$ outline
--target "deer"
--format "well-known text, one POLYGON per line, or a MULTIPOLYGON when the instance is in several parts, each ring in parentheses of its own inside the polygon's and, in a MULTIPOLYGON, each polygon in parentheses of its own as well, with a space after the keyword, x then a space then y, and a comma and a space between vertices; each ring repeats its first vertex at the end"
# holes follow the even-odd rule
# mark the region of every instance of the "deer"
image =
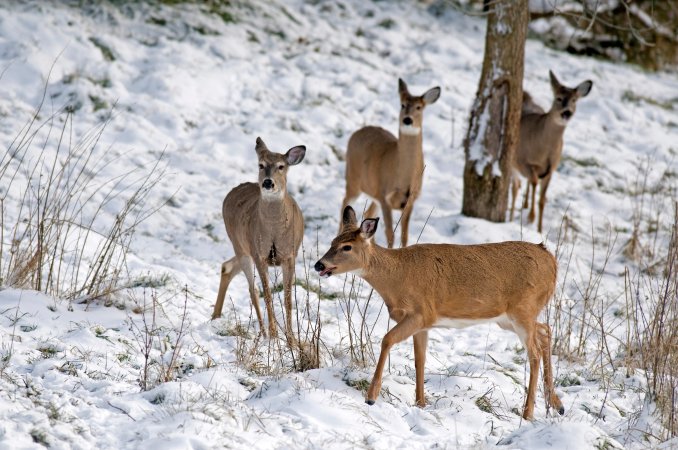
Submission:
POLYGON ((383 128, 375 126, 366 126, 353 133, 349 139, 346 154, 346 191, 341 210, 355 201, 361 192, 367 194, 372 200, 364 217, 373 217, 378 201, 385 221, 385 230, 388 247, 392 249, 394 242, 394 233, 392 217, 392 210, 402 210, 400 223, 401 227, 401 247, 407 246, 409 222, 415 201, 421 193, 424 166, 422 130, 423 124, 423 113, 426 106, 435 103, 439 98, 441 91, 440 87, 431 88, 421 96, 411 95, 405 82, 399 78, 399 94, 401 103, 398 138, 383 128))
POLYGON ((531 202, 528 217, 529 224, 535 221, 535 197, 538 183, 540 186, 538 232, 542 232, 543 211, 546 203, 546 193, 552 176, 558 167, 561 158, 563 145, 563 135, 566 127, 576 111, 576 104, 579 99, 588 95, 594 83, 590 80, 586 80, 572 89, 561 84, 553 72, 549 71, 550 82, 554 97, 551 107, 548 112, 535 103, 528 92, 523 92, 523 101, 521 115, 519 144, 515 154, 513 167, 512 192, 512 201, 510 211, 510 220, 513 220, 516 197, 520 189, 520 174, 527 179, 527 186, 522 208, 528 208, 528 197, 531 192, 531 202))
POLYGON ((331 243, 330 248, 313 266, 321 278, 351 272, 361 277, 374 288, 384 301, 390 317, 396 324, 383 338, 379 357, 373 378, 366 394, 366 403, 373 406, 379 394, 382 382, 382 373, 391 348, 396 344, 412 336, 414 347, 416 390, 416 403, 420 408, 426 405, 424 390, 424 369, 429 330, 436 328, 461 328, 489 322, 497 323, 501 328, 515 332, 527 350, 530 371, 527 395, 522 418, 532 420, 540 362, 543 361, 544 392, 547 405, 564 415, 564 408, 554 389, 551 361, 551 338, 548 324, 538 322, 538 316, 555 291, 557 270, 556 259, 543 245, 517 241, 472 245, 438 244, 418 244, 396 249, 384 248, 375 243, 373 238, 380 218, 366 218, 359 226, 354 210, 348 205, 343 212, 341 230, 331 243))
POLYGON ((259 176, 258 183, 250 182, 240 184, 227 194, 223 202, 222 214, 229 239, 236 255, 222 264, 219 288, 212 319, 220 318, 226 293, 231 280, 239 273, 244 272, 249 285, 249 293, 260 327, 260 332, 266 336, 263 320, 259 305, 258 291, 255 285, 253 266, 257 269, 261 281, 268 318, 269 333, 272 338, 277 336, 272 295, 268 277, 268 266, 282 266, 285 315, 285 327, 288 338, 292 337, 291 311, 292 307, 291 290, 295 275, 295 261, 304 233, 304 220, 301 210, 287 190, 287 175, 289 167, 299 164, 304 158, 306 149, 303 145, 292 147, 284 154, 271 152, 262 139, 257 136, 255 149, 258 159, 259 176))

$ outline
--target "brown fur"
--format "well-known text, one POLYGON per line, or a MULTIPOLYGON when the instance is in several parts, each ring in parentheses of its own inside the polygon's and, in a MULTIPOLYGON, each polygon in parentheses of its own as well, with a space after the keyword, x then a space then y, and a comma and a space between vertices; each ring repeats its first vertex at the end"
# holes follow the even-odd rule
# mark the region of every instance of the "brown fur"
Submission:
POLYGON ((257 268, 262 284, 269 323, 269 332, 272 337, 276 335, 275 318, 273 311, 273 301, 268 279, 268 269, 270 265, 282 266, 286 320, 286 334, 292 336, 291 315, 291 289, 294 278, 294 262, 303 237, 304 227, 303 215, 297 204, 286 190, 286 178, 289 165, 298 164, 304 158, 305 150, 303 146, 294 147, 284 154, 270 152, 261 139, 257 138, 256 150, 259 160, 259 183, 244 183, 231 190, 224 200, 222 212, 227 233, 234 249, 235 256, 222 264, 219 291, 212 318, 220 318, 227 289, 230 282, 240 271, 244 271, 248 279, 250 296, 259 322, 261 331, 265 335, 263 320, 259 306, 258 292, 254 283, 253 264, 257 268), (266 179, 272 180, 273 186, 271 196, 263 186, 266 179))
POLYGON ((401 105, 399 127, 404 127, 406 119, 412 121, 411 126, 420 131, 416 135, 406 134, 399 128, 399 137, 380 127, 368 126, 356 131, 349 139, 346 157, 346 194, 343 201, 342 210, 357 198, 362 191, 374 199, 366 212, 365 217, 373 217, 376 207, 375 201, 380 203, 385 222, 385 230, 389 248, 393 247, 394 237, 392 218, 392 210, 402 210, 401 224, 401 246, 407 246, 409 221, 414 203, 421 191, 424 166, 422 143, 422 134, 423 112, 426 105, 433 103, 439 98, 440 88, 436 87, 429 90, 422 96, 412 96, 403 80, 399 80, 399 90, 401 105))
POLYGON ((512 184, 512 200, 509 219, 513 220, 515 202, 520 186, 520 180, 519 175, 526 177, 528 181, 523 208, 527 208, 528 198, 531 189, 531 204, 527 220, 531 223, 535 218, 535 203, 536 185, 540 184, 538 232, 542 232, 542 221, 543 211, 546 201, 546 192, 552 176, 559 164, 561 157, 563 145, 563 135, 567 124, 576 111, 576 103, 578 99, 589 94, 592 84, 590 80, 584 81, 574 88, 569 88, 561 84, 552 72, 549 72, 554 98, 551 108, 547 113, 533 101, 528 93, 524 92, 520 131, 520 139, 514 162, 514 174, 512 184), (569 114, 569 120, 563 120, 563 114, 569 114))
POLYGON ((530 365, 528 392, 523 414, 526 419, 532 419, 540 361, 544 363, 544 383, 547 403, 562 413, 562 405, 553 388, 549 326, 537 321, 539 314, 555 291, 557 266, 555 258, 543 245, 516 241, 477 245, 419 244, 400 249, 385 249, 372 241, 378 219, 367 219, 358 227, 353 210, 348 206, 344 213, 342 231, 333 241, 329 250, 316 264, 316 269, 323 274, 335 274, 359 270, 361 275, 380 295, 386 304, 390 317, 398 323, 384 337, 377 367, 367 395, 367 403, 373 403, 380 391, 383 370, 390 347, 413 335, 415 350, 416 384, 416 400, 418 405, 425 406, 423 370, 428 329, 437 326, 461 327, 471 325, 458 322, 465 319, 495 321, 503 328, 516 332, 527 349, 530 365), (440 323, 441 319, 457 320, 457 322, 440 323))

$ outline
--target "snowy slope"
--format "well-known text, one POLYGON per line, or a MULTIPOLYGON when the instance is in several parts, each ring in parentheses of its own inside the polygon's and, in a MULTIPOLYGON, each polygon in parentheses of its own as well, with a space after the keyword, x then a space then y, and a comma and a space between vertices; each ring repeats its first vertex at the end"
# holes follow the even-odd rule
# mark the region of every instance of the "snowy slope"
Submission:
MULTIPOLYGON (((163 151, 167 174, 146 200, 154 206, 169 203, 139 226, 128 263, 132 276, 163 278, 162 286, 120 293, 111 303, 74 304, 26 290, 0 290, 0 329, 3 357, 10 362, 0 381, 0 448, 29 448, 42 444, 57 448, 454 448, 502 446, 509 448, 640 448, 658 441, 645 432, 657 433, 660 424, 648 415, 643 376, 591 363, 601 341, 591 329, 584 356, 567 360, 554 356, 555 375, 566 412, 564 417, 547 416, 540 391, 533 424, 520 420, 527 374, 524 352, 516 336, 491 325, 431 332, 426 373, 427 408, 415 408, 413 351, 409 342, 394 347, 379 402, 368 408, 358 387, 371 377, 374 361, 361 368, 349 356, 345 298, 353 279, 341 276, 320 282, 311 267, 336 233, 344 187, 342 155, 351 132, 365 124, 377 124, 395 132, 398 111, 397 78, 402 76, 416 95, 435 85, 442 88, 441 99, 425 111, 424 149, 426 165, 423 191, 410 222, 411 241, 469 243, 519 239, 545 243, 555 252, 564 215, 569 236, 561 246, 560 296, 581 316, 578 303, 591 266, 603 270, 597 296, 620 336, 623 331, 624 267, 631 264, 620 251, 630 236, 634 204, 629 193, 647 163, 649 184, 676 186, 676 154, 678 150, 678 78, 670 73, 648 74, 636 68, 565 55, 528 40, 524 85, 543 106, 550 104, 549 68, 569 87, 590 78, 595 84, 566 131, 564 158, 550 186, 543 236, 519 220, 498 225, 461 216, 463 153, 462 142, 482 63, 484 20, 467 16, 444 3, 335 1, 258 1, 232 5, 233 22, 194 6, 90 6, 83 9, 42 2, 2 5, 0 18, 0 136, 6 149, 36 108, 47 85, 46 114, 65 105, 75 105, 73 137, 76 141, 115 111, 96 150, 107 162, 100 175, 105 180, 151 164, 163 151), (275 356, 279 344, 255 340, 256 329, 233 333, 238 324, 254 327, 246 281, 241 275, 231 285, 223 319, 210 321, 221 262, 233 255, 220 215, 222 198, 234 185, 256 179, 255 137, 259 136, 279 153, 299 143, 307 146, 306 160, 289 171, 289 188, 305 214, 306 234, 295 272, 313 288, 295 287, 299 310, 322 323, 322 368, 299 373, 287 371, 289 359, 275 356), (156 296, 162 309, 161 326, 168 346, 154 349, 157 372, 169 358, 184 314, 187 322, 179 352, 179 377, 142 392, 138 384, 144 364, 139 307, 156 296), (608 264, 601 269, 608 229, 614 242, 608 264), (246 365, 237 363, 243 348, 255 352, 246 365)), ((381 300, 357 279, 360 290, 357 305, 365 308, 375 352, 389 324, 381 300)), ((672 223, 670 197, 649 205, 663 231, 672 223)), ((8 193, 7 215, 16 219, 23 171, 8 193)), ((7 193, 8 180, 1 180, 0 191, 7 193)), ((45 149, 49 156, 56 151, 52 142, 45 149)), ((104 212, 113 220, 114 206, 104 212)), ((380 229, 376 240, 386 242, 380 229)))

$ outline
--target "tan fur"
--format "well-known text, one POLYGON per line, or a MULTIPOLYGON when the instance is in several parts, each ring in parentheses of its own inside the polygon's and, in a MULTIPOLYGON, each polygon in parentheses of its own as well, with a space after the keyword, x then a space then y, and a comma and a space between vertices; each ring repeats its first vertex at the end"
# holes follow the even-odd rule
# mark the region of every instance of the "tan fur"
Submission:
POLYGON ((386 304, 390 317, 398 323, 384 337, 378 362, 366 399, 371 405, 380 392, 383 371, 391 346, 412 336, 414 341, 416 376, 416 401, 419 406, 425 406, 424 387, 424 368, 426 352, 427 330, 447 319, 450 327, 465 327, 463 320, 473 319, 497 322, 501 327, 516 332, 527 349, 530 365, 530 374, 527 397, 523 412, 523 418, 532 419, 540 361, 544 363, 544 384, 547 403, 563 414, 562 403, 555 393, 552 380, 550 331, 548 325, 537 322, 538 316, 555 291, 557 266, 555 258, 543 245, 517 241, 477 245, 419 244, 400 249, 386 249, 373 242, 372 236, 376 230, 378 219, 366 219, 359 228, 353 210, 348 206, 344 213, 342 231, 333 241, 329 250, 315 265, 322 276, 360 270, 360 274, 380 295, 386 304))
POLYGON ((409 221, 414 203, 421 191, 424 166, 422 138, 423 111, 426 105, 434 103, 440 95, 440 87, 434 87, 421 96, 411 96, 404 81, 399 79, 399 90, 401 106, 398 138, 383 128, 372 126, 362 128, 354 133, 349 139, 346 157, 346 194, 343 201, 342 210, 356 199, 362 191, 374 199, 365 215, 372 218, 376 208, 375 201, 379 203, 385 222, 385 230, 389 248, 393 247, 394 237, 392 217, 392 210, 402 210, 401 222, 401 246, 407 246, 409 221), (408 130, 418 130, 415 134, 407 134, 408 130), (406 125, 406 121, 411 121, 411 125, 406 125))
POLYGON ((272 338, 277 334, 273 309, 272 295, 268 279, 268 266, 282 266, 286 320, 286 332, 288 337, 292 337, 291 314, 291 289, 294 278, 294 267, 295 259, 303 237, 304 227, 303 215, 295 201, 288 193, 286 187, 286 178, 289 165, 298 164, 304 158, 305 146, 294 147, 284 154, 270 152, 261 139, 257 138, 256 150, 259 160, 259 183, 244 183, 231 190, 224 200, 222 212, 227 233, 234 249, 235 256, 222 264, 220 284, 212 319, 221 317, 224 300, 229 283, 240 271, 244 271, 249 283, 249 292, 260 326, 261 333, 266 334, 259 305, 257 289, 254 282, 254 265, 261 279, 269 322, 269 331, 272 338), (264 186, 267 179, 273 183, 273 187, 267 190, 264 186))
POLYGON ((542 221, 543 211, 546 201, 546 192, 552 175, 558 167, 561 157, 563 145, 563 135, 567 124, 576 111, 576 103, 578 99, 589 94, 592 84, 590 80, 584 81, 574 88, 569 88, 560 84, 553 72, 549 72, 554 98, 550 111, 546 112, 534 102, 528 93, 524 92, 523 104, 520 129, 520 139, 514 162, 514 172, 512 184, 512 201, 509 219, 513 220, 515 203, 520 187, 520 181, 519 174, 527 178, 528 182, 523 208, 527 207, 529 193, 531 188, 531 203, 528 219, 530 223, 534 221, 535 215, 535 203, 536 185, 540 184, 538 232, 542 232, 542 221), (563 118, 563 114, 569 114, 568 120, 563 118))

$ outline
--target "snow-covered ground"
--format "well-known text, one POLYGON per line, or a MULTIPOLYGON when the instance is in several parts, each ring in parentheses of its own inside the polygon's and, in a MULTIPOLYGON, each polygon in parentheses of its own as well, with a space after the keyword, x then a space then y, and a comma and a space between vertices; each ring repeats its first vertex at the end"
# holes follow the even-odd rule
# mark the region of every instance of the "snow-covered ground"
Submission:
MULTIPOLYGON (((555 378, 567 413, 562 417, 546 412, 540 390, 533 424, 520 419, 527 376, 524 351, 517 337, 492 325, 431 332, 426 370, 427 408, 414 407, 414 366, 411 341, 394 346, 379 402, 367 407, 360 387, 372 378, 373 359, 363 366, 350 357, 346 299, 352 282, 359 287, 359 298, 349 303, 364 312, 376 354, 389 323, 380 299, 350 274, 320 281, 311 267, 336 233, 344 190, 342 155, 351 132, 368 123, 396 132, 398 76, 406 80, 415 95, 440 85, 443 95, 425 111, 424 150, 426 165, 423 191, 410 222, 410 241, 467 243, 520 239, 544 243, 561 258, 558 294, 564 317, 582 317, 585 290, 609 325, 611 356, 617 355, 625 328, 625 266, 637 272, 621 251, 631 234, 633 213, 639 209, 631 194, 644 174, 658 193, 643 209, 657 220, 658 249, 673 219, 670 190, 675 194, 678 145, 678 79, 674 73, 649 74, 639 69, 555 52, 534 41, 527 42, 524 86, 543 107, 550 105, 549 68, 569 87, 589 78, 595 83, 566 130, 564 158, 550 186, 542 236, 519 219, 500 225, 461 216, 463 153, 462 142, 479 77, 484 46, 484 18, 464 15, 445 2, 287 1, 253 0, 229 7, 231 17, 207 13, 195 5, 66 7, 57 2, 24 2, 0 6, 0 136, 6 150, 36 109, 47 86, 43 118, 65 105, 74 105, 72 140, 76 142, 114 112, 96 148, 105 164, 98 176, 103 182, 151 164, 163 151, 167 173, 145 201, 153 207, 172 200, 139 226, 127 262, 132 277, 161 280, 85 306, 23 289, 0 290, 0 329, 3 370, 0 379, 0 448, 29 448, 42 445, 58 448, 487 448, 640 448, 659 445, 660 423, 651 413, 642 372, 627 373, 618 361, 596 361, 601 340, 595 329, 574 321, 572 348, 582 328, 586 334, 582 352, 574 358, 554 357, 555 378), (306 160, 289 170, 289 189, 305 213, 305 241, 296 263, 298 310, 321 324, 321 368, 300 372, 289 371, 289 357, 279 358, 280 342, 258 340, 244 275, 231 282, 223 318, 210 322, 222 262, 233 254, 220 217, 223 197, 234 185, 256 179, 255 137, 259 136, 278 153, 300 143, 307 146, 306 160), (159 337, 151 355, 151 389, 142 391, 144 316, 135 305, 151 304, 156 299, 159 337), (156 382, 174 351, 177 365, 168 382, 156 382), (591 270, 601 278, 590 291, 591 270)), ((8 231, 23 192, 27 171, 22 169, 15 180, 0 179, 8 231)), ((56 153, 56 139, 45 147, 47 161, 56 153)), ((116 210, 112 203, 102 217, 112 221, 116 210)), ((37 160, 42 142, 28 156, 37 160)), ((351 315, 359 328, 360 312, 351 315)), ((295 321, 305 330, 308 319, 295 321)), ((382 229, 376 239, 384 245, 382 229)))

